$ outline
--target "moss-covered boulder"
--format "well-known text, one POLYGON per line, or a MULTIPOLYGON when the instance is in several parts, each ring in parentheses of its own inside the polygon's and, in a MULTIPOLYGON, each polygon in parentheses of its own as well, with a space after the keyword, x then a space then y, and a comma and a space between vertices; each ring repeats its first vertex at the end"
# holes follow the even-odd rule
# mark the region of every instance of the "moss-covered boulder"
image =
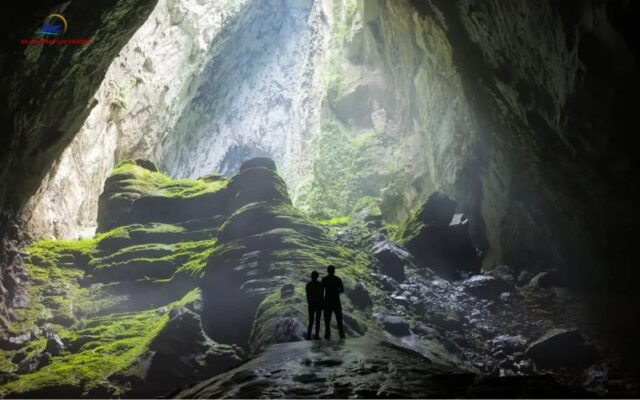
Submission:
POLYGON ((207 176, 200 179, 172 179, 163 174, 143 160, 126 161, 118 165, 106 180, 104 190, 99 199, 98 216, 98 231, 103 232, 116 227, 136 223, 178 223, 192 220, 209 221, 227 213, 229 192, 224 190, 228 184, 227 180, 217 175, 207 176))

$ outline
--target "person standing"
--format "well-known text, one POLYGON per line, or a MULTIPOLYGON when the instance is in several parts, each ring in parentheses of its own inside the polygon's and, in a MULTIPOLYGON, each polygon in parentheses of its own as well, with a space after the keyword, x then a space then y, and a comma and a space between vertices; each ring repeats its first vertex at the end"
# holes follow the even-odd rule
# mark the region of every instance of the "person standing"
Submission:
POLYGON ((311 273, 311 281, 306 284, 306 294, 308 305, 309 319, 307 335, 307 340, 311 340, 311 333, 315 320, 315 334, 314 339, 319 340, 320 321, 323 307, 323 288, 322 283, 318 281, 319 274, 316 270, 311 273))
POLYGON ((327 267, 328 275, 322 279, 322 284, 324 296, 325 316, 324 314, 325 324, 325 339, 330 339, 331 334, 330 329, 331 319, 332 313, 335 314, 337 324, 340 338, 344 340, 345 336, 343 325, 342 310, 340 298, 340 294, 344 292, 344 289, 342 281, 339 277, 335 275, 335 268, 332 264, 327 267))

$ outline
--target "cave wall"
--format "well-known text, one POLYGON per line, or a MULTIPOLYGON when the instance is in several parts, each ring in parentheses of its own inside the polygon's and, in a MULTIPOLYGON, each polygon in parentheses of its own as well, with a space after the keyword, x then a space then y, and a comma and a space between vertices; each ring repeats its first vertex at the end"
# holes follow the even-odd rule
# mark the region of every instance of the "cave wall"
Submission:
POLYGON ((268 156, 276 160, 283 176, 289 183, 296 183, 308 164, 304 150, 305 142, 319 124, 320 101, 323 96, 323 67, 332 1, 296 0, 265 0, 251 2, 240 17, 225 33, 224 39, 212 45, 213 56, 205 71, 198 79, 197 93, 180 117, 171 134, 162 142, 157 144, 155 152, 161 168, 174 176, 195 177, 219 170, 229 174, 237 171, 232 168, 251 156, 268 156))
POLYGON ((109 171, 121 161, 134 158, 155 159, 154 146, 171 133, 171 128, 195 94, 197 78, 212 58, 211 46, 217 36, 241 14, 247 1, 235 0, 202 3, 195 0, 160 0, 145 22, 124 46, 109 67, 92 100, 94 106, 71 142, 49 170, 35 195, 30 198, 21 215, 22 224, 33 237, 71 238, 91 236, 96 227, 97 199, 109 171))
POLYGON ((582 1, 559 2, 445 1, 359 1, 356 8, 343 2, 343 19, 333 29, 331 61, 327 73, 327 93, 323 103, 321 127, 309 145, 308 157, 313 160, 309 172, 294 191, 296 203, 315 214, 349 214, 357 200, 367 195, 380 204, 386 222, 400 222, 434 190, 443 190, 459 201, 461 211, 470 216, 475 240, 484 254, 484 269, 507 263, 517 271, 559 270, 560 283, 573 287, 618 289, 630 282, 623 278, 633 270, 631 256, 638 241, 628 235, 639 214, 633 207, 640 195, 628 179, 637 173, 638 138, 632 134, 638 101, 637 33, 627 25, 639 7, 632 2, 582 1))
MULTIPOLYGON (((517 269, 542 270, 558 269, 565 284, 576 287, 623 287, 629 282, 618 277, 633 270, 629 257, 638 240, 626 236, 638 215, 633 205, 638 199, 638 190, 627 181, 637 170, 637 137, 628 134, 638 102, 637 48, 632 47, 637 33, 622 30, 624 19, 638 12, 638 7, 626 2, 416 1, 399 2, 361 1, 365 69, 382 70, 390 88, 367 101, 382 103, 389 94, 396 100, 386 114, 399 124, 403 143, 408 143, 405 158, 413 176, 398 187, 386 187, 406 193, 417 190, 416 201, 437 188, 448 192, 459 201, 463 211, 472 217, 476 239, 485 252, 485 269, 504 263, 517 269)), ((392 215, 415 206, 411 202, 386 208, 392 215)))
POLYGON ((11 316, 14 303, 25 301, 22 289, 26 277, 21 267, 20 255, 14 241, 22 239, 24 230, 16 224, 16 214, 36 190, 54 162, 70 142, 91 109, 91 99, 112 60, 150 13, 155 4, 154 0, 132 1, 124 0, 97 3, 69 2, 60 5, 50 1, 42 2, 35 6, 31 4, 17 4, 12 7, 12 19, 3 28, 2 73, 0 79, 0 96, 5 102, 0 109, 0 125, 4 131, 0 141, 0 206, 2 213, 0 220, 0 296, 0 325, 4 325, 11 316), (18 43, 20 39, 31 38, 42 23, 45 16, 55 11, 64 13, 70 24, 67 34, 70 38, 90 38, 93 42, 87 46, 24 46, 18 43))

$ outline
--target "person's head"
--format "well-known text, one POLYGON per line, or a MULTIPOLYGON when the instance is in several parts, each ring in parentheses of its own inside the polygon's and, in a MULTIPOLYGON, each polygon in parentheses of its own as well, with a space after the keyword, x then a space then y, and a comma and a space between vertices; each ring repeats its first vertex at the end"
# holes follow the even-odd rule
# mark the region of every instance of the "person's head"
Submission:
POLYGON ((314 281, 318 279, 319 275, 320 274, 316 271, 313 271, 311 274, 311 279, 314 281))
POLYGON ((327 268, 327 271, 329 275, 334 275, 335 273, 335 266, 331 265, 330 264, 327 268))

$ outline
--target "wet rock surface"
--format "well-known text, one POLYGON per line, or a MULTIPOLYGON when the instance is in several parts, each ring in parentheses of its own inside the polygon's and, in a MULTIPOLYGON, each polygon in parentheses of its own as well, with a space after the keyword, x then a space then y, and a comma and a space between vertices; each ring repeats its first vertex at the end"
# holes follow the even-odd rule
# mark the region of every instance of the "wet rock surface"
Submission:
POLYGON ((177 394, 178 398, 390 398, 473 397, 578 397, 582 392, 569 390, 546 376, 498 378, 486 378, 457 369, 436 364, 417 353, 392 344, 363 338, 335 342, 321 341, 278 344, 268 348, 258 357, 239 367, 177 394))

